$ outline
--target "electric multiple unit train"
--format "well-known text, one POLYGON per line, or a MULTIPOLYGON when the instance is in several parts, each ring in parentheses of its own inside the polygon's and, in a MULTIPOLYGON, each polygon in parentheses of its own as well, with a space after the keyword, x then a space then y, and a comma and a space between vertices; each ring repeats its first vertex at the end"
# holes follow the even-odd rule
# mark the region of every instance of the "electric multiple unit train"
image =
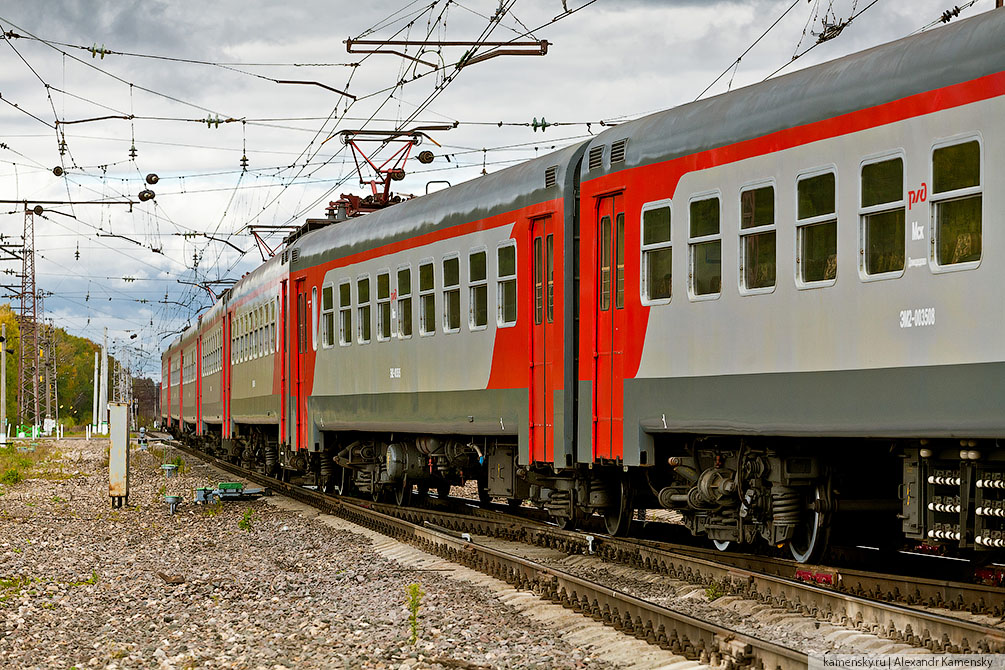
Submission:
POLYGON ((675 509, 687 527, 722 546, 763 542, 788 548, 799 562, 818 559, 832 529, 870 540, 925 544, 993 556, 1005 539, 1005 323, 1005 12, 992 12, 778 78, 618 125, 582 143, 475 180, 361 216, 312 221, 277 254, 233 286, 163 353, 161 410, 166 426, 209 449, 277 474, 311 476, 327 489, 396 498, 401 504, 428 491, 475 479, 483 497, 534 502, 565 528, 598 513, 612 534, 627 533, 637 508, 675 509))

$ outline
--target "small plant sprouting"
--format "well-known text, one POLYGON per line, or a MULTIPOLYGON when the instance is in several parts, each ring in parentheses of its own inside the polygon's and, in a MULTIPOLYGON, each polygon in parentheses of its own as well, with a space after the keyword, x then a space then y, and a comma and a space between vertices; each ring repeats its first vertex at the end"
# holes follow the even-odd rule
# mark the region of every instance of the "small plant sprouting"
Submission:
POLYGON ((710 602, 715 600, 728 594, 725 581, 720 581, 714 580, 705 588, 705 594, 710 602))
POLYGON ((422 591, 420 583, 412 583, 405 588, 408 595, 407 605, 409 612, 409 620, 410 638, 409 642, 413 645, 417 642, 419 629, 419 611, 420 610, 422 597, 426 594, 422 591))
POLYGON ((180 456, 176 456, 167 463, 172 464, 177 466, 177 472, 180 474, 187 472, 188 468, 186 466, 184 459, 180 456))
POLYGON ((255 518, 253 510, 250 507, 246 509, 242 518, 238 524, 239 528, 243 531, 249 531, 252 529, 255 518))

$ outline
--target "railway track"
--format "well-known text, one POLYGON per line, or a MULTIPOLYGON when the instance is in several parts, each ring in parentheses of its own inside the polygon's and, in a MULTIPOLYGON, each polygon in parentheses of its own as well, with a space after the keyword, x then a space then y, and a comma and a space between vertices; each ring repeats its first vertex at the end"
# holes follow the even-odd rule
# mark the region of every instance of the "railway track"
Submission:
POLYGON ((808 657, 803 653, 695 619, 564 572, 478 543, 478 536, 524 542, 572 553, 587 554, 695 584, 716 584, 720 590, 792 612, 939 653, 1005 653, 1005 630, 1000 621, 1005 602, 1003 590, 964 583, 822 568, 813 569, 763 557, 709 552, 647 540, 614 538, 606 535, 561 530, 540 520, 520 518, 496 509, 482 509, 457 501, 441 501, 424 508, 408 508, 328 495, 251 472, 172 441, 172 445, 216 466, 319 509, 408 542, 536 592, 643 639, 696 660, 773 668, 807 667, 808 657), (795 570, 831 584, 813 584, 796 578, 795 570))

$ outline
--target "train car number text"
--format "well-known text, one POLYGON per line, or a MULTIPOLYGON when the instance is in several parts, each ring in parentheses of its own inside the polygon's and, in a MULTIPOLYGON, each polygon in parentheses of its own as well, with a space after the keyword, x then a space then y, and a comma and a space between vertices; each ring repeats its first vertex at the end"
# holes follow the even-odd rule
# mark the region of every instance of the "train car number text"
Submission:
POLYGON ((936 312, 934 307, 928 307, 911 310, 900 310, 900 328, 922 327, 927 326, 934 326, 936 321, 936 312))

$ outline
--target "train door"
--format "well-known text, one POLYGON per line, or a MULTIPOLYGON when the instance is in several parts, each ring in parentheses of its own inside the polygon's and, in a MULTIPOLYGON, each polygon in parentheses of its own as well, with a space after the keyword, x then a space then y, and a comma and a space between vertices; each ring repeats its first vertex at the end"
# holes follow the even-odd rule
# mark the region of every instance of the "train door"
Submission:
POLYGON ((288 287, 287 280, 281 280, 278 319, 280 373, 279 394, 280 398, 279 437, 281 443, 288 443, 291 439, 288 428, 289 380, 289 368, 288 331, 289 323, 287 318, 288 312, 288 287))
POLYGON ((297 298, 296 329, 296 345, 294 349, 295 362, 292 366, 295 403, 294 425, 295 437, 294 444, 297 449, 304 448, 307 443, 306 428, 306 362, 308 349, 311 345, 310 312, 309 296, 306 289, 306 283, 304 279, 297 279, 295 287, 297 298))
POLYGON ((225 311, 222 318, 221 343, 221 389, 222 419, 221 434, 222 438, 232 438, 231 421, 231 381, 232 377, 231 358, 232 312, 225 311))
POLYGON ((195 356, 195 379, 196 383, 195 390, 195 395, 196 435, 203 435, 202 414, 203 393, 202 382, 202 354, 203 348, 202 334, 200 333, 196 341, 195 356))
POLYGON ((531 435, 530 448, 531 462, 551 462, 553 458, 554 422, 554 346, 561 339, 556 336, 554 323, 555 251, 551 216, 531 220, 531 275, 532 279, 531 374, 530 408, 531 412, 531 435))
POLYGON ((184 347, 179 347, 179 373, 178 396, 178 406, 179 430, 184 430, 184 385, 186 381, 184 374, 185 362, 185 358, 184 347))
POLYGON ((623 361, 626 332, 624 257, 625 222, 622 193, 602 198, 598 201, 595 263, 597 284, 595 288, 595 324, 594 425, 593 438, 594 458, 616 458, 621 456, 623 436, 623 361))

